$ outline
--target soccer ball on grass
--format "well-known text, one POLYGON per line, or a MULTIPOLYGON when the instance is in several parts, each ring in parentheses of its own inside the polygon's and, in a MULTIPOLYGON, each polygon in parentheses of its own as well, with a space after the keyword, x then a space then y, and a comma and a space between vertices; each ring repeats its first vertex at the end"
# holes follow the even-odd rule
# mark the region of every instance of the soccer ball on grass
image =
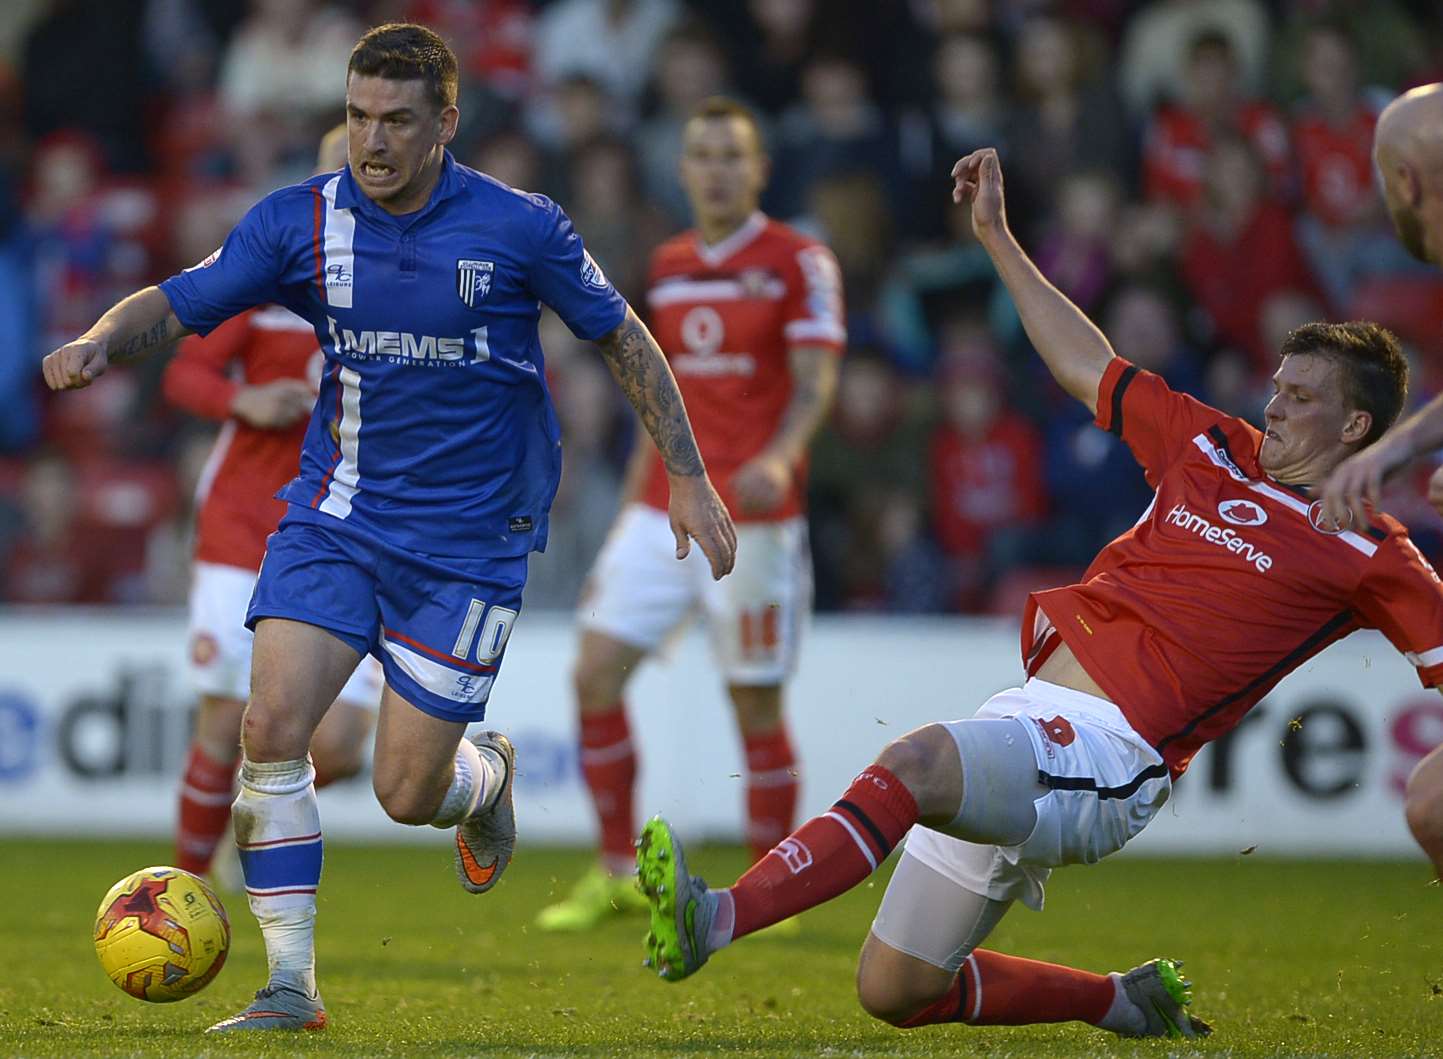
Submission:
POLYGON ((102 967, 113 982, 132 997, 151 1002, 170 1002, 183 999, 203 989, 223 968, 230 942, 230 924, 220 900, 203 880, 178 868, 157 866, 142 869, 117 882, 101 900, 94 926, 94 944, 102 967))

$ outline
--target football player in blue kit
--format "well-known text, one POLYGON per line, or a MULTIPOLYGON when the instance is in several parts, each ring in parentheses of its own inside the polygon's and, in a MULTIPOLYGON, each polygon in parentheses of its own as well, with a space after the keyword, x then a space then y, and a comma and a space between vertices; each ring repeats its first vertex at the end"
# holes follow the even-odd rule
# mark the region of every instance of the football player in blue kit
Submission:
POLYGON ((495 886, 514 849, 513 746, 498 732, 462 739, 467 722, 479 721, 521 603, 528 553, 543 548, 562 455, 536 330, 541 304, 549 305, 579 338, 595 340, 666 462, 678 559, 697 541, 718 579, 730 571, 736 547, 733 526, 704 469, 676 383, 653 338, 584 249, 564 211, 543 196, 523 193, 456 163, 446 149, 458 126, 456 58, 438 36, 420 25, 391 24, 368 31, 352 51, 347 72, 348 167, 275 192, 258 202, 208 260, 116 304, 86 334, 44 358, 44 379, 55 391, 84 387, 105 370, 263 303, 281 304, 312 323, 327 361, 296 478, 281 491, 288 512, 270 541, 245 622, 255 631, 251 691, 242 731, 243 757, 233 817, 249 902, 264 935, 271 974, 251 1005, 210 1030, 321 1029, 327 1021, 314 978, 314 921, 323 847, 308 746, 319 720, 363 655, 377 655, 387 678, 376 734, 373 787, 387 814, 401 823, 456 828, 456 867, 463 887, 477 894, 495 886))

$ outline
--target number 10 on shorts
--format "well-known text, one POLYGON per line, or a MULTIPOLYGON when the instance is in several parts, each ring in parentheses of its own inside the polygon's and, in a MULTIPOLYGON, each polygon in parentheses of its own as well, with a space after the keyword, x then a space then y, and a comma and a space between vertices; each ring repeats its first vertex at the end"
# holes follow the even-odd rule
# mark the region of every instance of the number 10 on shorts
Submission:
POLYGON ((493 665, 503 652, 518 612, 512 609, 494 605, 488 609, 484 602, 473 597, 451 653, 455 657, 466 661, 471 654, 473 640, 475 644, 475 661, 482 665, 493 665), (479 627, 481 631, 478 638, 477 631, 479 627))

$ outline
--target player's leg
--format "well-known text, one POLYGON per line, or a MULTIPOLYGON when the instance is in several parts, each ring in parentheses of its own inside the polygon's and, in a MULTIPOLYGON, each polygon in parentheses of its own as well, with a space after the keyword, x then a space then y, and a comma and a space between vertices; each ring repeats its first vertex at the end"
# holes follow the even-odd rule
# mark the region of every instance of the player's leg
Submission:
POLYGON ((195 874, 206 874, 230 819, 231 804, 235 796, 235 775, 240 752, 239 734, 245 701, 206 695, 201 697, 197 710, 194 730, 180 787, 176 846, 178 867, 195 874))
POLYGON ((800 784, 798 763, 783 712, 784 682, 794 670, 811 604, 812 588, 811 566, 804 521, 799 518, 777 523, 756 523, 739 526, 737 562, 731 575, 719 582, 706 579, 701 584, 713 649, 726 680, 743 746, 746 769, 747 834, 754 860, 759 860, 792 830, 800 784))
POLYGON ((525 556, 476 559, 444 558, 386 550, 379 566, 380 645, 386 684, 377 731, 372 782, 381 805, 392 818, 408 825, 456 826, 456 868, 460 884, 471 893, 484 893, 497 883, 510 860, 515 840, 513 797, 516 751, 504 735, 489 730, 462 740, 466 724, 484 719, 491 688, 519 612, 528 563, 525 556))
POLYGON ((319 815, 308 748, 317 725, 373 641, 377 620, 376 588, 362 544, 346 535, 287 518, 272 536, 246 619, 255 630, 250 697, 242 725, 243 755, 233 821, 250 906, 262 929, 270 972, 268 983, 244 1011, 211 1027, 213 1032, 324 1027, 325 1016, 315 982, 314 924, 323 853, 319 815))
POLYGON ((1006 890, 1006 875, 1017 870, 991 846, 960 842, 920 831, 931 838, 913 852, 913 838, 897 865, 861 953, 857 981, 859 1001, 871 1015, 904 1029, 952 1021, 977 1025, 1016 1025, 1077 1020, 1128 1035, 1145 1035, 1149 1023, 1130 998, 1122 974, 1097 974, 1065 966, 1016 957, 978 947, 1010 907, 1013 900, 985 896, 984 890, 1006 890))
POLYGON ((690 567, 705 560, 695 554, 679 564, 675 558, 675 542, 666 513, 636 503, 624 510, 598 556, 577 611, 582 632, 572 680, 578 718, 580 767, 599 824, 599 864, 580 878, 563 899, 542 909, 535 920, 540 930, 583 931, 618 913, 642 913, 646 907, 633 885, 635 821, 634 794, 639 759, 625 703, 625 689, 641 660, 651 653, 685 617, 695 601, 690 567))
POLYGON ((194 566, 189 599, 189 670, 193 689, 199 698, 193 733, 180 788, 176 846, 178 867, 197 874, 208 873, 229 823, 240 750, 240 725, 249 689, 252 633, 243 626, 246 608, 256 582, 253 570, 199 561, 194 566))
POLYGON ((315 784, 318 789, 358 774, 365 762, 365 745, 374 725, 384 684, 380 666, 372 657, 362 659, 313 734, 311 745, 311 754, 316 774, 315 784))
POLYGON ((1410 829, 1416 840, 1430 859, 1437 877, 1443 880, 1443 747, 1438 747, 1422 759, 1409 776, 1405 792, 1405 816, 1410 829))

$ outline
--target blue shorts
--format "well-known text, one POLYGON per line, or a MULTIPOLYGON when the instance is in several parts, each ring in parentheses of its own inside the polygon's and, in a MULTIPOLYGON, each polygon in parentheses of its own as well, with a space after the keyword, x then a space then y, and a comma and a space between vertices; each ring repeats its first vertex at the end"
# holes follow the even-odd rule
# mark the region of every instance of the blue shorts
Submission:
POLYGON ((291 508, 271 537, 245 619, 248 629, 264 618, 285 618, 324 628, 363 655, 372 653, 382 664, 387 685, 418 709, 446 721, 471 722, 483 719, 490 690, 519 610, 527 571, 527 557, 461 558, 430 556, 402 550, 358 534, 337 519, 291 508))

